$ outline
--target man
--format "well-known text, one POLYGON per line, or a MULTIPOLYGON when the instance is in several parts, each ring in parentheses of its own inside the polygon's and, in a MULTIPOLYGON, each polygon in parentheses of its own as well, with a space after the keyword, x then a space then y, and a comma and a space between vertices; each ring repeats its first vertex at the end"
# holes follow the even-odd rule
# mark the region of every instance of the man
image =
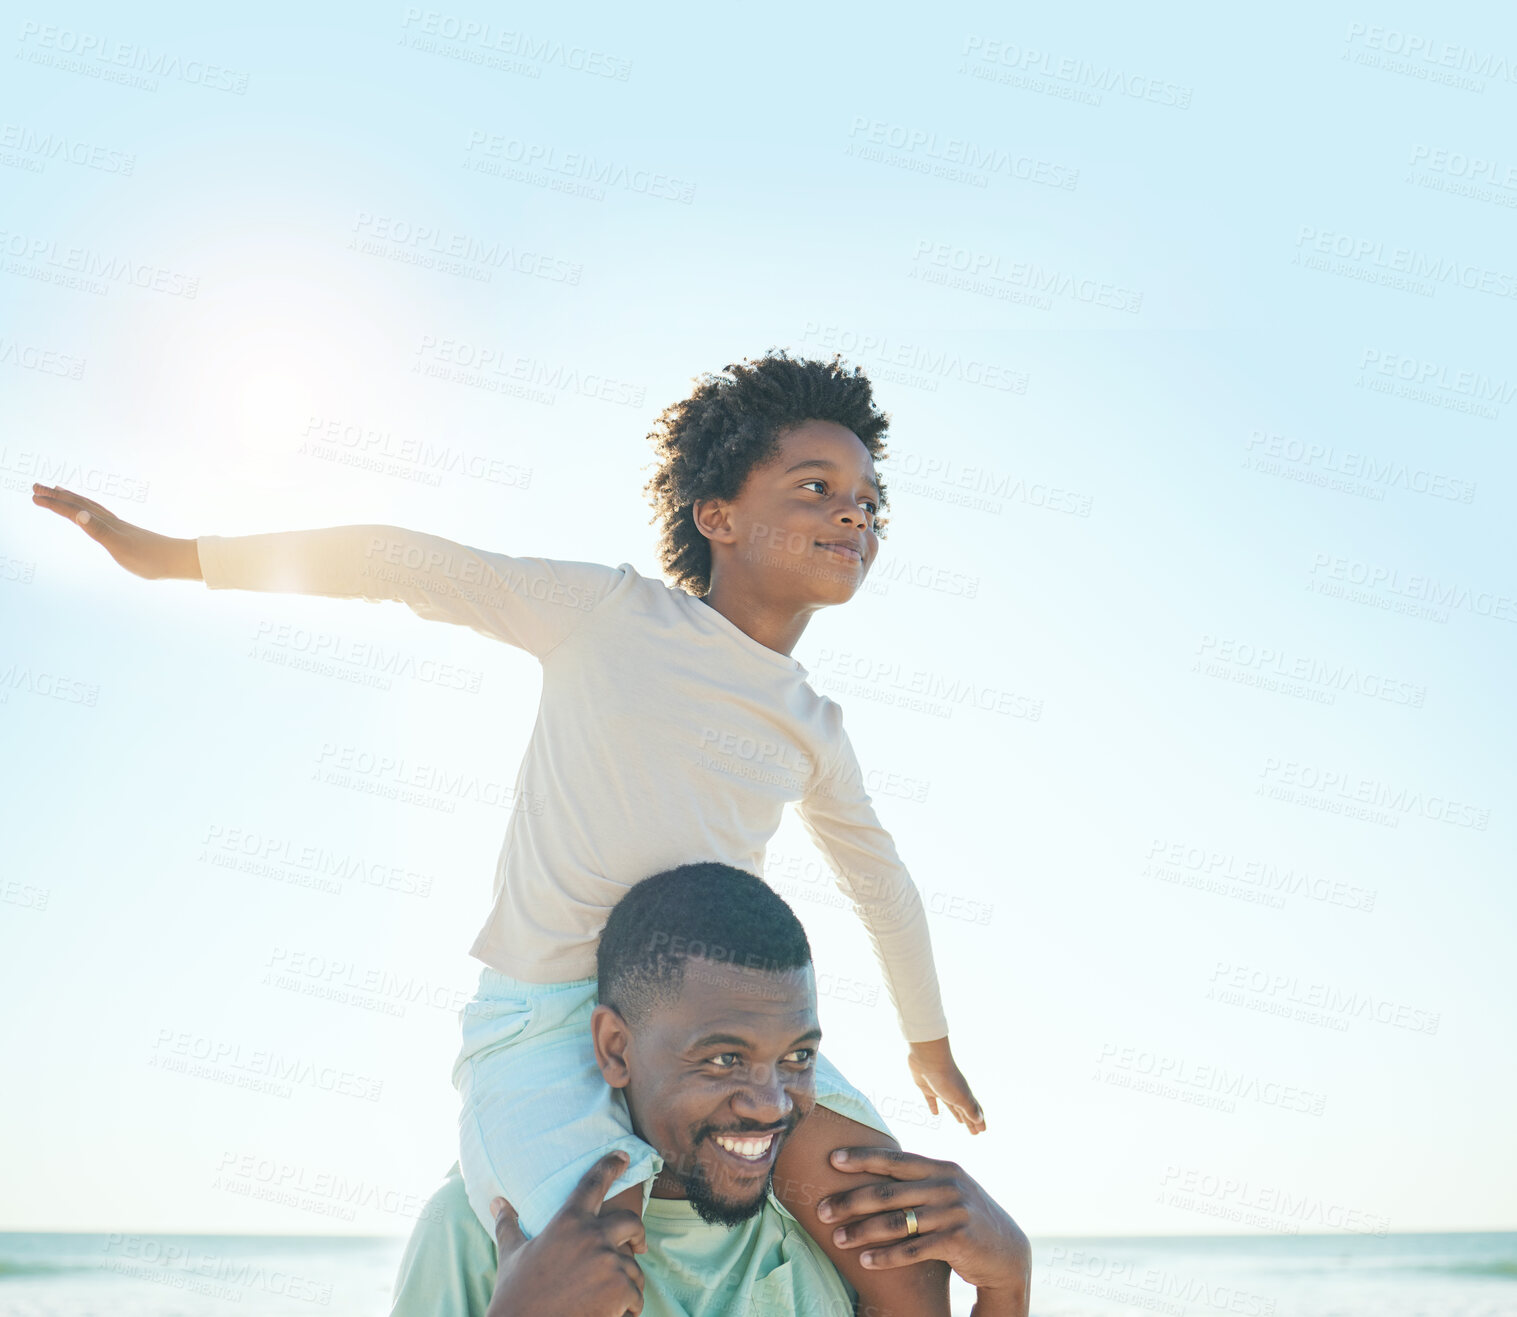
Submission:
MULTIPOLYGON (((658 1150, 664 1166, 645 1192, 643 1218, 627 1210, 601 1215, 602 1199, 624 1164, 615 1153, 593 1167, 546 1229, 525 1241, 509 1205, 497 1199, 497 1239, 493 1244, 469 1206, 456 1167, 423 1213, 402 1261, 392 1317, 715 1317, 719 1314, 852 1314, 855 1292, 774 1194, 774 1164, 780 1148, 804 1119, 827 1119, 827 1109, 815 1107, 813 1066, 821 1036, 809 944, 792 910, 759 879, 725 865, 700 864, 657 875, 633 886, 612 911, 598 949, 598 1001, 588 1021, 600 1073, 624 1097, 634 1132, 658 1150)), ((977 1287, 976 1317, 1025 1317, 1030 1259, 1027 1241, 1015 1222, 957 1166, 889 1149, 852 1149, 836 1169, 891 1177, 824 1198, 819 1214, 844 1232, 843 1244, 864 1251, 863 1266, 901 1266, 937 1258, 977 1287)), ((888 1136, 884 1123, 861 1095, 856 1119, 888 1136)))

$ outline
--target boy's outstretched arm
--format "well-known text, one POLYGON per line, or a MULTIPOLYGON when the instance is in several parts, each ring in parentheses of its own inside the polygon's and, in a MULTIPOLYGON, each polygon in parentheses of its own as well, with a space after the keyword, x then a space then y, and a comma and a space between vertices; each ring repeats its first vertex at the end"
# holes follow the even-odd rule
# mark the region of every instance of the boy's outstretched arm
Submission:
POLYGON ((480 550, 434 535, 390 525, 357 525, 228 537, 211 535, 176 540, 127 523, 96 503, 70 491, 35 485, 32 501, 75 521, 126 569, 147 579, 202 579, 208 587, 404 603, 421 618, 464 626, 542 658, 582 623, 588 615, 625 578, 622 569, 601 564, 512 556, 480 550))
POLYGON ((102 545, 117 563, 133 574, 146 579, 203 579, 195 541, 164 536, 126 522, 91 500, 67 490, 33 483, 33 502, 75 522, 93 539, 102 545))
POLYGON ((805 798, 796 806, 799 819, 835 874, 839 885, 864 923, 909 1047, 908 1060, 912 1077, 934 1116, 943 1107, 973 1135, 986 1131, 985 1114, 951 1052, 923 900, 875 812, 859 764, 838 715, 835 756, 830 763, 822 764, 805 798))

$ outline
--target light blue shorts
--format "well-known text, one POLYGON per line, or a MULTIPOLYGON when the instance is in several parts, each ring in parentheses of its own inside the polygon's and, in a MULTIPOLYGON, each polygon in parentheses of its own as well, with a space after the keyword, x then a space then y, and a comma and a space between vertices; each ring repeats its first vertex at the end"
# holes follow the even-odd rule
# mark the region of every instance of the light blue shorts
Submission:
MULTIPOLYGON (((615 1149, 626 1151, 630 1164, 606 1193, 608 1198, 631 1186, 643 1184, 644 1204, 663 1162, 657 1151, 633 1133, 624 1094, 608 1085, 595 1062, 589 1020, 598 997, 595 978, 556 984, 537 984, 513 979, 486 968, 481 973, 477 995, 462 1012, 462 1048, 453 1069, 453 1082, 461 1094, 460 1165, 470 1205, 493 1240, 495 1227, 488 1204, 503 1195, 516 1209, 524 1235, 538 1235, 593 1163, 615 1149)), ((849 1082, 820 1054, 815 1069, 816 1103, 888 1135, 892 1133, 870 1100, 849 1082)))

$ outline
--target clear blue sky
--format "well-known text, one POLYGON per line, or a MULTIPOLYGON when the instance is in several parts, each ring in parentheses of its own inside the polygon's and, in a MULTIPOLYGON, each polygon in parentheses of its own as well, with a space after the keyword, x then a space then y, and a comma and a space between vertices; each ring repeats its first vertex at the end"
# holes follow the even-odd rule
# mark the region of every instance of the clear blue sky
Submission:
POLYGON ((398 1231, 455 1154, 454 1009, 476 975, 466 949, 485 913, 509 788, 535 711, 538 671, 529 656, 388 606, 226 593, 126 577, 86 537, 27 502, 32 478, 82 488, 128 519, 179 536, 391 521, 500 551, 657 567, 645 501, 650 420, 700 373, 778 345, 865 365, 892 417, 892 525, 870 591, 814 622, 796 654, 845 711, 882 815, 927 896, 956 1053, 985 1104, 990 1131, 975 1140, 920 1109, 861 925, 836 905, 795 820, 773 842, 772 875, 814 933, 828 1051, 892 1115, 905 1146, 962 1161, 1035 1233, 1199 1233, 1244 1228, 1231 1209, 1323 1229, 1511 1227, 1513 699, 1513 316, 1517 26, 1495 8, 1156 13, 1112 5, 1017 15, 998 5, 844 13, 810 6, 643 12, 278 6, 237 21, 164 4, 134 15, 78 4, 63 21, 13 17, 1 114, 0 697, 5 855, 0 881, 2 1228, 398 1231), (419 673, 363 685, 362 646, 419 673), (250 1085, 273 1054, 294 1078, 272 1093, 250 1085))

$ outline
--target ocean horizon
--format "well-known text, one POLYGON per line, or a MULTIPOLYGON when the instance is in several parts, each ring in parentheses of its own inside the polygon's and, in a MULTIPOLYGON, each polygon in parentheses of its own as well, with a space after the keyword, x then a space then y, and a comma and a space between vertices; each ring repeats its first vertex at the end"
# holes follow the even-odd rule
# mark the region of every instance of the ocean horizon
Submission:
MULTIPOLYGON (((1120 1317, 1140 1313, 1179 1317, 1503 1317, 1517 1316, 1517 1232, 1456 1232, 1304 1235, 1300 1234, 1034 1238, 1033 1317, 1120 1317)), ((0 1232, 0 1314, 11 1317, 208 1317, 233 1311, 252 1317, 284 1317, 321 1312, 383 1317, 405 1240, 403 1236, 320 1236, 136 1233, 0 1232)), ((967 1316, 971 1294, 956 1292, 954 1312, 967 1316)))

